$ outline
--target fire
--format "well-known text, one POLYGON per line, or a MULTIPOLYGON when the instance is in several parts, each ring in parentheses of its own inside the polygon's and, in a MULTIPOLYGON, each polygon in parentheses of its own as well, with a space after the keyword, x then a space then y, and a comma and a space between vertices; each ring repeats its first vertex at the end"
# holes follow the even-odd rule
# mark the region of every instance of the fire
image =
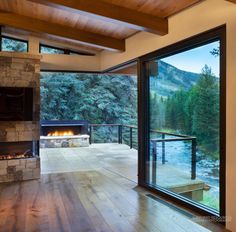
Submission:
POLYGON ((74 134, 72 130, 67 130, 69 131, 57 131, 48 133, 48 136, 73 136, 74 134))
POLYGON ((0 160, 4 160, 15 159, 30 158, 34 156, 30 155, 20 154, 17 154, 13 155, 2 155, 0 156, 0 160))
POLYGON ((18 153, 20 152, 10 154, 6 154, 0 155, 0 160, 6 160, 15 159, 30 158, 34 156, 34 154, 30 151, 32 150, 28 150, 23 153, 18 153))

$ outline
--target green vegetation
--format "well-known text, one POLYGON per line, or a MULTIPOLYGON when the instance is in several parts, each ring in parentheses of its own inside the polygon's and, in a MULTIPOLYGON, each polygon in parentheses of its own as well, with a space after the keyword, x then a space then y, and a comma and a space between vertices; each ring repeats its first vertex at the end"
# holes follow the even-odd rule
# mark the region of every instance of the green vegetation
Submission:
POLYGON ((208 191, 203 191, 203 201, 199 202, 214 209, 218 211, 219 211, 219 196, 215 196, 211 193, 208 191))
POLYGON ((83 119, 87 120, 91 123, 101 124, 104 123, 110 123, 137 124, 137 96, 136 79, 128 76, 87 74, 71 73, 41 73, 41 120, 76 120, 83 119))
POLYGON ((166 131, 174 130, 176 133, 192 135, 197 137, 198 147, 207 155, 209 155, 213 158, 218 158, 219 140, 219 79, 214 76, 211 70, 208 66, 205 66, 195 84, 191 88, 187 89, 182 88, 173 94, 166 97, 160 96, 156 93, 152 91, 150 96, 151 114, 151 128, 166 131))
POLYGON ((23 52, 27 52, 27 43, 25 42, 3 37, 2 40, 2 51, 8 51, 23 52))

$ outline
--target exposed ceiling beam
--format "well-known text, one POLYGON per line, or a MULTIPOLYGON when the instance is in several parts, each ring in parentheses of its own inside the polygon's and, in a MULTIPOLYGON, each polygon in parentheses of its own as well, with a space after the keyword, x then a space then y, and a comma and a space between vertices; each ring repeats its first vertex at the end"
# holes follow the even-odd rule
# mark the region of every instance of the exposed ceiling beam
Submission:
POLYGON ((36 3, 40 3, 45 5, 59 9, 67 10, 71 12, 80 13, 86 13, 94 17, 97 17, 107 21, 138 30, 145 31, 162 35, 168 34, 168 20, 155 16, 140 12, 130 9, 112 4, 99 0, 28 0, 36 3))
POLYGON ((33 32, 48 34, 54 35, 79 41, 83 42, 83 43, 95 45, 99 47, 111 50, 115 50, 124 51, 125 49, 125 41, 98 34, 85 31, 70 27, 64 26, 59 24, 51 23, 46 21, 40 20, 33 18, 15 14, 7 12, 0 12, 0 24, 33 32))

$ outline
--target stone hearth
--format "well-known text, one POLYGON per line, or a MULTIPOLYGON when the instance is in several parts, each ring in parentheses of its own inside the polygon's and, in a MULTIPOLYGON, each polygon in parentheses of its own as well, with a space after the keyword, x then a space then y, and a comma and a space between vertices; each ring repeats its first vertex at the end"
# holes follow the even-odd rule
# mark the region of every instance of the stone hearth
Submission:
MULTIPOLYGON (((5 144, 9 143, 9 149, 11 141, 19 143, 23 142, 32 141, 38 143, 40 136, 40 122, 39 124, 40 116, 40 62, 41 56, 37 55, 31 55, 26 53, 4 52, 0 52, 0 87, 14 87, 33 88, 33 104, 32 121, 0 121, 0 142, 5 144)), ((40 178, 40 163, 39 152, 37 151, 38 147, 33 152, 33 158, 22 158, 16 159, 0 160, 0 182, 7 182, 40 178)))
POLYGON ((40 148, 54 148, 79 147, 88 147, 89 145, 89 135, 75 135, 73 136, 41 136, 40 139, 40 148))

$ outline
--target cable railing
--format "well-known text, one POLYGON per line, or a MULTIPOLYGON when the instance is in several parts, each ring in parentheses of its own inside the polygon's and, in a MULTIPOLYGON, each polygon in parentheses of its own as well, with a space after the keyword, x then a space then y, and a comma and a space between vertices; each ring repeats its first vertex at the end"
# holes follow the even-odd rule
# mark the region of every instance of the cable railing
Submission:
POLYGON ((166 163, 166 143, 170 142, 187 141, 191 141, 191 178, 192 180, 196 179, 196 148, 197 144, 196 137, 189 136, 185 135, 181 135, 177 134, 161 132, 161 131, 152 130, 152 132, 156 133, 161 134, 161 138, 154 138, 150 139, 150 143, 152 144, 152 168, 153 172, 152 173, 152 177, 153 183, 156 183, 156 175, 157 155, 157 143, 160 142, 161 144, 161 161, 163 165, 166 163), (166 135, 171 136, 175 136, 175 138, 166 138, 166 135))
MULTIPOLYGON (((126 144, 130 146, 130 149, 135 148, 137 149, 137 142, 138 144, 137 138, 135 138, 134 137, 135 133, 137 137, 137 126, 130 125, 116 124, 90 124, 89 126, 90 140, 90 144, 95 143, 96 143, 94 137, 94 129, 100 127, 109 127, 116 128, 117 131, 116 136, 116 140, 114 140, 120 144, 126 144), (123 130, 128 129, 128 136, 126 131, 123 130)), ((113 133, 111 132, 110 132, 111 134, 113 133)))

